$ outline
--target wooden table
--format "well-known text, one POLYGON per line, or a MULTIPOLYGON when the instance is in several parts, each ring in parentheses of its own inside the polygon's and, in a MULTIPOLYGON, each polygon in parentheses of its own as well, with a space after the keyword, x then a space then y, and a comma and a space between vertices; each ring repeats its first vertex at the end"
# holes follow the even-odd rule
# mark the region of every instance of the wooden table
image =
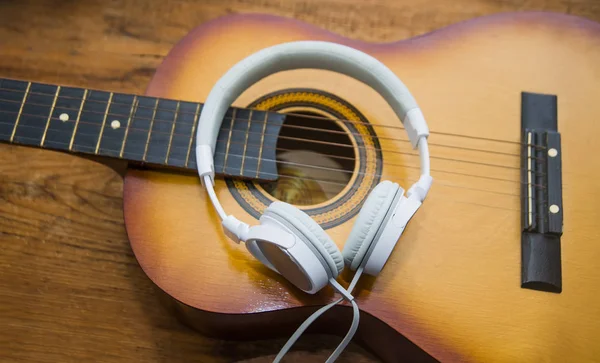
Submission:
MULTIPOLYGON (((159 304, 157 292, 139 267, 128 244, 122 214, 122 178, 110 168, 91 161, 59 153, 0 145, 0 361, 61 362, 99 361, 220 362, 238 361, 269 362, 286 339, 251 342, 231 342, 207 338, 183 326, 159 304)), ((374 41, 387 41, 411 37, 469 18, 498 12, 521 10, 545 10, 569 13, 600 21, 600 3, 596 0, 532 0, 527 2, 499 0, 395 0, 375 1, 353 0, 268 0, 254 1, 232 0, 111 0, 61 1, 39 0, 0 1, 0 76, 46 82, 71 84, 114 91, 142 93, 154 71, 172 46, 192 28, 206 21, 228 13, 263 12, 296 18, 351 37, 374 41)), ((323 361, 339 341, 338 337, 311 336, 301 339, 289 361, 323 361)), ((376 359, 353 343, 340 361, 365 362, 376 359)))

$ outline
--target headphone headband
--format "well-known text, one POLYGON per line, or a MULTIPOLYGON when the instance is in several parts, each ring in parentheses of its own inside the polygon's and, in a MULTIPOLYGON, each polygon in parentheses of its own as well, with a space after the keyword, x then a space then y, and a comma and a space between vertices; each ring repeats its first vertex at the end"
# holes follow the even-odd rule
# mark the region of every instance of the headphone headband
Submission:
MULTIPOLYGON (((417 193, 420 200, 424 200, 431 184, 429 173, 429 155, 427 141, 429 131, 423 115, 415 100, 401 80, 385 65, 373 57, 353 48, 339 44, 320 41, 298 41, 272 46, 255 53, 237 63, 217 82, 209 94, 202 110, 198 123, 196 139, 196 155, 198 171, 203 183, 210 179, 211 189, 214 177, 214 153, 219 130, 226 112, 232 103, 249 87, 260 80, 272 74, 287 70, 312 68, 332 71, 352 77, 370 86, 384 98, 403 123, 413 148, 418 147, 421 161, 421 177, 417 183, 410 188, 407 194, 417 193)), ((214 192, 209 194, 220 215, 225 216, 214 192)))
MULTIPOLYGON (((236 64, 218 81, 209 94, 200 116, 196 144, 198 146, 209 146, 211 153, 214 153, 219 129, 226 111, 242 92, 258 81, 272 74, 287 70, 312 68, 332 71, 352 77, 370 86, 383 96, 399 118, 403 122, 413 147, 416 148, 420 139, 429 135, 429 131, 423 116, 415 100, 407 88, 393 72, 377 59, 353 48, 338 44, 320 41, 298 41, 272 46, 253 54, 236 64)), ((198 158, 199 164, 204 161, 198 158)))

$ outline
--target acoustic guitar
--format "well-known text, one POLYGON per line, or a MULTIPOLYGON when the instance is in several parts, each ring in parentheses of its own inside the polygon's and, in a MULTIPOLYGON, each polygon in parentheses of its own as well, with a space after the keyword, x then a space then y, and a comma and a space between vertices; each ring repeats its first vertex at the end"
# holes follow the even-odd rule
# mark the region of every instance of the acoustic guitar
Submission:
MULTIPOLYGON (((591 361, 600 359, 600 273, 596 265, 600 257, 599 207, 600 149, 600 25, 580 18, 546 13, 500 14, 465 22, 416 38, 393 43, 369 43, 347 39, 293 20, 263 15, 230 16, 202 24, 175 46, 158 69, 144 96, 4 79, 0 81, 0 141, 129 162, 124 182, 124 215, 131 246, 145 274, 165 293, 177 315, 203 333, 232 339, 287 336, 311 313, 336 297, 330 288, 311 296, 300 292, 251 257, 244 248, 227 241, 195 173, 194 136, 201 104, 218 78, 239 60, 263 48, 288 41, 323 40, 349 45, 380 59, 405 82, 421 106, 430 127, 431 173, 435 181, 427 199, 408 227, 379 277, 362 279, 354 293, 363 313, 356 339, 385 361, 591 361)), ((280 73, 262 80, 245 92, 228 112, 220 132, 215 157, 218 196, 227 210, 251 225, 271 201, 283 200, 303 208, 342 248, 365 196, 381 180, 388 179, 408 187, 419 175, 418 153, 411 148, 400 122, 382 98, 366 85, 337 73, 307 69, 280 73)), ((311 331, 339 334, 346 332, 352 309, 342 304, 319 320, 311 331)), ((339 281, 346 286, 353 275, 345 271, 339 281)))

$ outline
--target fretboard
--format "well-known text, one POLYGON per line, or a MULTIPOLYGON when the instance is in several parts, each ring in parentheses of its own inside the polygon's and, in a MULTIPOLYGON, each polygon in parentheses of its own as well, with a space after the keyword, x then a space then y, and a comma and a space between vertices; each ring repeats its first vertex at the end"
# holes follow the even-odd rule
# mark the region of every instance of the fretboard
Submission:
MULTIPOLYGON (((175 100, 29 82, 5 79, 0 79, 0 142, 4 142, 76 153, 90 154, 126 160, 138 165, 196 170, 195 147, 196 126, 203 104, 175 100)), ((274 146, 286 115, 270 112, 238 108, 229 108, 219 133, 215 154, 215 172, 221 175, 267 180, 277 179, 277 172, 274 146)))

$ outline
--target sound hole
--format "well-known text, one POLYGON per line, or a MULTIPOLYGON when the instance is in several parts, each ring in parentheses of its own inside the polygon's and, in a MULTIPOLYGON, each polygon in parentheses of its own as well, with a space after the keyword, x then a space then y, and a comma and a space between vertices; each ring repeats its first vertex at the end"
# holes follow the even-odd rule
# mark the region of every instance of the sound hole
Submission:
POLYGON ((271 195, 279 200, 296 205, 312 205, 321 203, 333 198, 340 193, 349 182, 356 163, 354 149, 346 130, 342 129, 336 122, 310 116, 323 116, 308 112, 298 115, 296 110, 295 115, 288 115, 282 128, 277 143, 277 166, 280 177, 278 181, 262 184, 262 187, 271 195))

